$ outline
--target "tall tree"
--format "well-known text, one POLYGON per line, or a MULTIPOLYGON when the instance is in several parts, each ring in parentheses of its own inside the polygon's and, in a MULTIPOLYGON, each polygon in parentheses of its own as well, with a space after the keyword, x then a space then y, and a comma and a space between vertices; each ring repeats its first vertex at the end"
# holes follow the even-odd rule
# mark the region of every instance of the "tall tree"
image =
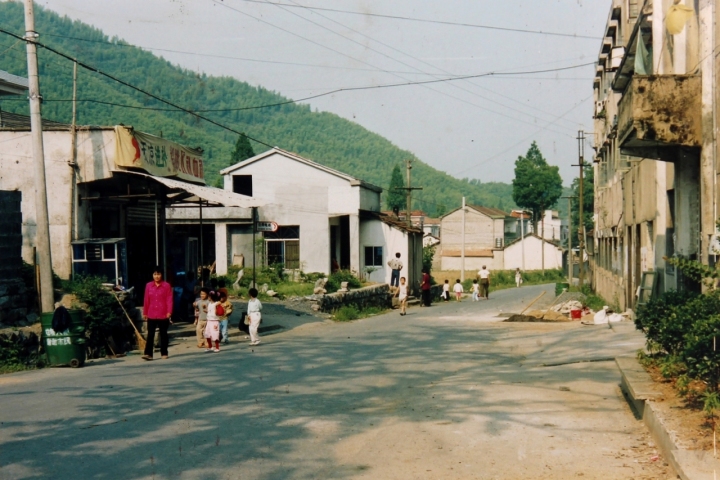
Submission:
POLYGON ((515 163, 515 177, 513 181, 513 199, 518 206, 533 211, 533 219, 534 231, 538 232, 537 225, 545 210, 555 205, 562 193, 562 180, 559 173, 559 166, 550 166, 542 155, 535 141, 533 141, 526 155, 518 157, 515 163))
MULTIPOLYGON (((592 165, 587 165, 584 170, 583 187, 583 224, 588 232, 594 228, 593 216, 594 214, 594 169, 592 165)), ((572 187, 572 194, 575 198, 572 203, 572 222, 574 231, 571 235, 573 247, 579 245, 579 238, 577 234, 580 228, 579 215, 579 204, 577 199, 579 198, 579 176, 573 180, 572 187)))
POLYGON ((392 171, 386 202, 387 208, 390 210, 404 210, 407 204, 405 191, 400 189, 405 187, 403 176, 399 165, 395 165, 392 171))
POLYGON ((256 155, 247 137, 244 133, 241 133, 238 138, 236 142, 234 150, 232 153, 230 163, 229 165, 233 165, 256 155))

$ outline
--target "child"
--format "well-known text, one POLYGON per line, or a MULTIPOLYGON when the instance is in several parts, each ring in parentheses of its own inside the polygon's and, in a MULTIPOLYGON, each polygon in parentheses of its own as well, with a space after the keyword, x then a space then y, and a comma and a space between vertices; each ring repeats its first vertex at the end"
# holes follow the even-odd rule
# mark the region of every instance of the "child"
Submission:
POLYGON ((261 315, 262 305, 258 298, 257 300, 258 292, 256 288, 250 288, 249 291, 250 300, 248 301, 247 314, 250 318, 250 326, 249 330, 250 336, 250 346, 255 346, 261 343, 257 331, 262 318, 261 315))
POLYGON ((395 295, 398 296, 399 301, 400 305, 400 315, 402 316, 406 315, 406 311, 407 299, 408 296, 407 291, 407 286, 405 277, 401 277, 400 279, 398 288, 395 295))
POLYGON ((193 304, 195 311, 195 319, 196 331, 197 347, 202 349, 205 345, 204 332, 207 323, 208 303, 209 305, 208 297, 209 289, 203 288, 199 291, 199 296, 193 304))
POLYGON ((515 280, 517 288, 519 288, 522 283, 522 276, 521 272, 519 268, 516 268, 515 276, 515 280))
POLYGON ((220 317, 217 313, 217 306, 220 305, 220 298, 218 293, 214 291, 209 291, 209 297, 210 301, 207 308, 207 320, 204 334, 207 344, 206 352, 212 352, 219 353, 220 317), (215 346, 213 349, 213 341, 215 346))
POLYGON ((461 298, 464 291, 460 279, 457 279, 453 289, 456 295, 456 299, 458 302, 461 301, 461 298))
POLYGON ((224 288, 219 290, 220 302, 224 310, 224 315, 220 319, 220 333, 222 337, 222 342, 227 345, 229 342, 228 330, 229 318, 232 313, 233 309, 232 303, 228 300, 228 296, 227 292, 224 288))
POLYGON ((472 297, 473 301, 479 301, 479 287, 478 280, 474 278, 472 288, 472 297))
POLYGON ((443 288, 442 297, 445 302, 449 301, 449 290, 450 292, 449 280, 446 279, 444 283, 443 288))

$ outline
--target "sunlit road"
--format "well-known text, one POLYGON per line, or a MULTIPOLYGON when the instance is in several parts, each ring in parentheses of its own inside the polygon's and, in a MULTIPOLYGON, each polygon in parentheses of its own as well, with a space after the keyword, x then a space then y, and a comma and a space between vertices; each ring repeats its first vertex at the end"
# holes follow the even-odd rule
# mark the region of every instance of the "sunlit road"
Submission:
POLYGON ((498 312, 518 311, 548 285, 494 292, 490 301, 453 303, 413 309, 403 318, 397 312, 344 324, 292 316, 265 320, 286 325, 285 332, 266 337, 258 348, 236 343, 215 355, 182 345, 171 346, 171 359, 146 363, 134 355, 118 361, 98 361, 76 370, 58 368, 0 376, 0 479, 50 478, 63 479, 458 479, 578 478, 595 479, 664 478, 662 462, 649 463, 646 432, 617 393, 618 372, 610 356, 634 352, 643 342, 630 324, 613 327, 583 327, 577 324, 501 324, 498 312))

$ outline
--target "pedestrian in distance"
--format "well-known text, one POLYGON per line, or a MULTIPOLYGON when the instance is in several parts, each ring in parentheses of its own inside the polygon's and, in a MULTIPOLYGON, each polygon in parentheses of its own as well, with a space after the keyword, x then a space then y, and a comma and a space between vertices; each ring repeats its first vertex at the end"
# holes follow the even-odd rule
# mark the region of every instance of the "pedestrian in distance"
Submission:
POLYGON ((474 278, 472 288, 472 300, 475 301, 479 301, 479 287, 478 280, 474 278))
POLYGON ((490 272, 484 264, 479 272, 478 270, 478 276, 480 280, 480 296, 483 297, 487 300, 489 299, 490 274, 490 272))
POLYGON ((515 280, 517 288, 519 288, 522 283, 523 283, 522 276, 521 272, 519 268, 516 268, 515 275, 515 280))
POLYGON ((143 306, 143 321, 147 322, 147 340, 144 352, 143 359, 148 361, 153 359, 153 355, 155 335, 156 330, 159 330, 161 355, 162 359, 168 359, 168 331, 169 325, 173 323, 171 319, 173 308, 173 292, 171 286, 163 280, 163 273, 159 266, 156 266, 153 271, 153 280, 147 283, 145 291, 143 306))
POLYGON ((395 257, 388 261, 388 265, 391 269, 391 278, 390 287, 398 287, 399 285, 400 273, 403 268, 403 264, 400 259, 401 255, 398 251, 395 255, 395 257))
POLYGON ((209 289, 203 287, 200 289, 199 296, 196 300, 193 305, 195 309, 195 319, 196 333, 197 347, 201 348, 205 347, 205 340, 204 333, 207 322, 208 307, 210 302, 208 297, 209 295, 209 289))
POLYGON ((247 314, 250 319, 250 325, 249 329, 250 337, 250 346, 259 345, 261 342, 258 333, 258 328, 262 318, 261 312, 262 308, 262 304, 258 298, 258 292, 256 288, 249 288, 249 294, 250 298, 248 302, 247 310, 247 314))
POLYGON ((222 343, 227 345, 229 342, 228 325, 229 327, 229 318, 233 311, 233 307, 232 303, 228 300, 228 291, 224 288, 219 289, 220 302, 224 311, 224 315, 220 319, 220 331, 221 339, 222 343))
POLYGON ((395 294, 398 298, 399 303, 400 307, 400 315, 405 317, 406 313, 406 309, 408 296, 407 286, 405 277, 401 277, 399 281, 399 286, 395 294))
POLYGON ((456 297, 456 301, 460 302, 462 298, 462 296, 464 292, 463 286, 460 280, 461 279, 457 279, 455 284, 453 288, 456 297))
POLYGON ((443 286, 443 290, 441 296, 442 299, 446 302, 448 302, 450 297, 450 288, 449 281, 447 278, 444 282, 443 286))
POLYGON ((422 271, 421 289, 422 299, 422 306, 427 307, 431 306, 431 278, 428 271, 426 269, 422 271))
POLYGON ((224 312, 220 300, 220 293, 213 291, 209 291, 209 303, 207 309, 207 320, 204 332, 204 337, 207 344, 206 352, 220 353, 219 345, 220 333, 220 320, 224 312))

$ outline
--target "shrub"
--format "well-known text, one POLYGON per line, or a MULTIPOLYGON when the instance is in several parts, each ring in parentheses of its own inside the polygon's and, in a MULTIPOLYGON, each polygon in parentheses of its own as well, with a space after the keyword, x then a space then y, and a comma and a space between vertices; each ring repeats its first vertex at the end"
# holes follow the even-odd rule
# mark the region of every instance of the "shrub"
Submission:
POLYGON ((360 288, 362 285, 360 281, 351 271, 347 270, 340 270, 333 273, 329 276, 325 287, 327 291, 331 293, 335 292, 341 288, 341 282, 348 282, 348 288, 360 288))
POLYGON ((684 336, 691 326, 698 313, 692 310, 699 307, 703 311, 702 307, 703 299, 699 298, 697 294, 673 291, 669 291, 639 307, 635 322, 636 328, 644 332, 646 336, 648 349, 654 351, 659 349, 668 354, 679 354, 684 343, 684 336))
POLYGON ((720 354, 715 345, 716 339, 720 334, 720 315, 715 314, 699 320, 692 325, 691 329, 685 336, 685 343, 682 354, 683 360, 689 376, 700 379, 706 383, 711 391, 716 391, 720 376, 720 354))
POLYGON ((85 307, 86 336, 88 340, 88 348, 102 355, 106 345, 107 339, 114 331, 122 328, 123 313, 117 301, 112 294, 102 285, 103 281, 100 277, 90 276, 81 276, 70 283, 71 290, 85 307))
POLYGON ((349 305, 339 308, 335 313, 333 318, 337 321, 349 321, 354 320, 360 318, 360 311, 353 305, 349 305))

